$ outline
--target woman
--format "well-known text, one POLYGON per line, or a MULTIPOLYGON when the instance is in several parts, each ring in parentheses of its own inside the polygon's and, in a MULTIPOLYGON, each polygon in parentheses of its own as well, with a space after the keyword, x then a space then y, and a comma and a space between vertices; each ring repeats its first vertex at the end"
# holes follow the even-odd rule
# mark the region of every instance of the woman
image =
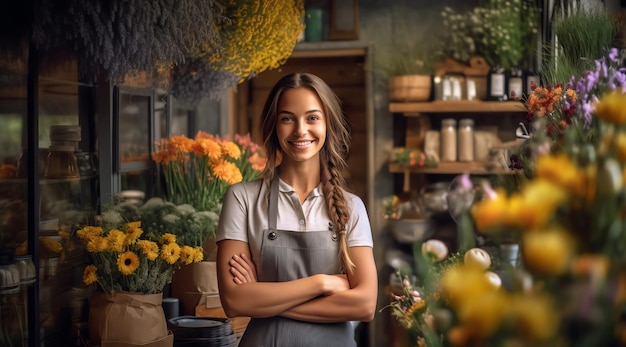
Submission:
POLYGON ((294 73, 281 78, 270 92, 262 113, 262 135, 268 158, 263 179, 232 185, 225 195, 217 233, 218 248, 217 265, 220 300, 228 317, 244 316, 252 317, 238 346, 356 346, 351 321, 371 321, 375 313, 378 283, 372 248, 373 244, 368 216, 362 200, 346 191, 342 173, 346 168, 349 134, 338 98, 328 85, 317 76, 305 73, 294 73))

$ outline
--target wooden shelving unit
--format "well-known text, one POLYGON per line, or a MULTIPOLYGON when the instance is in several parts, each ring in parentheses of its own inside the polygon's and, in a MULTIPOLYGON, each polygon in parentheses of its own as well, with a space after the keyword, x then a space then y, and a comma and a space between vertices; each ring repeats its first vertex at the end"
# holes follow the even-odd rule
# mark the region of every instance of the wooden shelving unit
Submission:
POLYGON ((454 101, 439 101, 424 102, 390 103, 389 108, 391 113, 402 113, 406 116, 418 116, 422 113, 505 113, 526 112, 525 106, 519 101, 470 101, 466 100, 454 101))
POLYGON ((432 168, 424 167, 408 167, 402 166, 396 163, 389 163, 389 171, 392 173, 408 173, 431 174, 461 174, 465 173, 478 175, 505 174, 516 174, 517 170, 512 170, 496 168, 492 169, 488 167, 488 163, 482 162, 439 162, 437 167, 432 168))

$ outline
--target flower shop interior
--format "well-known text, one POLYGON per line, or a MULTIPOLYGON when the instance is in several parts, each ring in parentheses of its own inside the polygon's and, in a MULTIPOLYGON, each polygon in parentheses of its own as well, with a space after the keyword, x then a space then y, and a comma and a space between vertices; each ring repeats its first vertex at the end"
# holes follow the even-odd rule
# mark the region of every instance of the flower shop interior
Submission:
POLYGON ((352 134, 345 176, 349 189, 364 201, 370 219, 379 284, 377 310, 373 321, 354 323, 356 346, 626 346, 626 139, 625 0, 282 0, 267 2, 252 0, 193 0, 85 1, 30 0, 5 4, 0 22, 0 346, 236 346, 250 318, 227 318, 220 306, 215 273, 215 234, 223 194, 230 183, 257 179, 265 163, 260 132, 260 114, 271 87, 284 73, 304 71, 319 75, 338 94, 352 134))

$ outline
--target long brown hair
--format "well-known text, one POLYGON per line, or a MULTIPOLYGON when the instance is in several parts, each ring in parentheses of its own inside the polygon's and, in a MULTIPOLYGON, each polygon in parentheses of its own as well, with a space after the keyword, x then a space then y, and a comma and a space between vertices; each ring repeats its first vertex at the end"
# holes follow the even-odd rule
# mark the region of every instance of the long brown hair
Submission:
POLYGON ((347 168, 346 158, 348 154, 350 142, 350 132, 343 113, 340 100, 331 88, 318 76, 308 73, 292 73, 281 78, 272 88, 264 106, 262 116, 262 133, 263 141, 267 154, 267 162, 264 173, 265 179, 272 179, 275 174, 275 169, 281 157, 282 153, 276 132, 279 99, 285 91, 302 87, 307 88, 316 93, 320 100, 326 119, 326 141, 320 153, 320 178, 331 221, 336 229, 341 247, 341 257, 347 270, 352 271, 355 266, 349 255, 345 231, 349 215, 349 211, 344 193, 346 189, 346 183, 342 175, 347 168))

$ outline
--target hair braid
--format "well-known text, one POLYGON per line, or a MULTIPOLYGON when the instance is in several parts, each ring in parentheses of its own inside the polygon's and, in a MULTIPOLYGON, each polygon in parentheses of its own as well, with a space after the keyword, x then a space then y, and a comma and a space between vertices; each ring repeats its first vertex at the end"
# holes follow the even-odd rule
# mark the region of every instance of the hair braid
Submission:
POLYGON ((353 271, 355 266, 349 255, 347 241, 346 229, 349 213, 343 189, 345 182, 339 171, 331 160, 321 160, 328 165, 322 165, 321 175, 322 187, 324 194, 326 198, 329 216, 337 231, 339 239, 342 259, 346 270, 353 271))

